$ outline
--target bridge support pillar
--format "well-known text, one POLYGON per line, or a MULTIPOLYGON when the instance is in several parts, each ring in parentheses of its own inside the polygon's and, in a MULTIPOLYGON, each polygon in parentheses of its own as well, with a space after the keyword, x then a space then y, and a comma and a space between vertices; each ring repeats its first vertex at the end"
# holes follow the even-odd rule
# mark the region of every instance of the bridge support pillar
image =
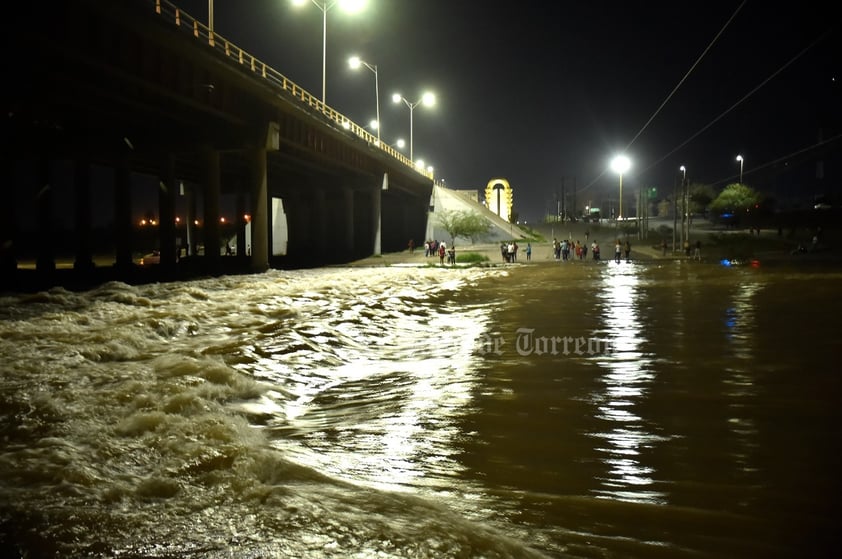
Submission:
POLYGON ((327 211, 326 194, 323 187, 318 187, 313 192, 312 222, 314 243, 313 249, 316 254, 312 255, 322 259, 328 254, 327 211))
POLYGON ((213 274, 219 273, 220 265, 221 232, 220 227, 220 195, 221 191, 220 162, 220 155, 218 151, 210 149, 205 153, 206 169, 206 176, 204 188, 204 257, 207 263, 207 271, 213 274))
POLYGON ((128 159, 122 159, 115 169, 114 221, 116 246, 115 261, 115 266, 122 271, 128 271, 132 266, 132 224, 131 187, 131 171, 128 159))
POLYGON ((40 161, 38 190, 37 197, 38 234, 38 254, 36 260, 36 269, 40 274, 51 275, 56 269, 54 257, 54 236, 55 232, 53 228, 53 188, 50 182, 50 160, 45 157, 40 161))
POLYGON ((185 256, 196 256, 198 253, 198 237, 196 229, 196 204, 195 195, 192 186, 184 185, 182 194, 185 198, 185 221, 186 241, 187 245, 185 251, 185 256))
POLYGON ((246 229, 248 222, 246 218, 247 211, 245 194, 242 190, 242 185, 238 185, 236 196, 236 229, 237 233, 236 250, 236 257, 239 263, 244 263, 247 256, 246 229))
POLYGON ((176 232, 175 217, 176 198, 178 185, 175 173, 175 162, 172 155, 168 154, 162 157, 160 171, 158 195, 159 229, 160 267, 163 279, 175 279, 177 257, 176 250, 176 232))
POLYGON ((91 181, 90 162, 87 156, 79 156, 75 163, 74 185, 75 195, 75 214, 76 252, 73 266, 75 271, 84 274, 90 273, 95 267, 92 256, 91 237, 92 225, 91 190, 91 181))
POLYGON ((265 148, 261 147, 253 150, 251 160, 252 199, 251 224, 251 269, 255 272, 263 272, 269 268, 269 226, 268 197, 267 152, 265 148))
POLYGON ((382 189, 381 185, 377 184, 372 194, 372 214, 374 238, 373 240, 372 255, 379 256, 382 252, 381 248, 382 240, 382 219, 381 215, 382 209, 382 189))
POLYGON ((342 187, 342 193, 344 216, 343 228, 341 246, 343 251, 348 256, 353 255, 355 247, 354 245, 355 237, 354 219, 355 215, 354 198, 354 190, 349 187, 342 187))

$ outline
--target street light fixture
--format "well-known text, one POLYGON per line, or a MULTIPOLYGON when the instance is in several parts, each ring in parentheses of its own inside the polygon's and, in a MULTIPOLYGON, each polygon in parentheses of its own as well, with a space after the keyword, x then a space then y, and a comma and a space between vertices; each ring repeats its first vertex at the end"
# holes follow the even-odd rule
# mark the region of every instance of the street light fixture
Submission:
MULTIPOLYGON (((674 215, 672 237, 672 250, 676 251, 676 238, 678 226, 678 195, 674 186, 673 199, 673 213, 674 215)), ((682 173, 681 191, 682 207, 684 203, 684 186, 686 182, 686 173, 687 169, 683 164, 678 168, 682 173)), ((680 240, 683 240, 683 227, 682 227, 680 240)))
MULTIPOLYGON (((321 100, 323 104, 325 103, 326 87, 326 46, 327 24, 327 14, 329 10, 338 4, 346 13, 354 13, 362 10, 367 0, 310 0, 313 4, 323 12, 323 40, 322 75, 322 95, 321 100)), ((308 0, 292 0, 293 6, 302 6, 306 4, 308 0)))
POLYGON ((611 169, 619 175, 619 199, 618 220, 622 220, 623 204, 623 181, 622 183, 623 174, 631 167, 631 161, 624 155, 617 155, 611 162, 611 169))
POLYGON ((394 93, 392 99, 394 103, 400 103, 402 100, 410 110, 410 153, 409 157, 412 161, 414 152, 413 145, 413 114, 414 108, 420 104, 422 104, 429 107, 435 105, 436 99, 434 94, 430 92, 425 92, 422 97, 414 102, 410 102, 399 93, 394 93))
MULTIPOLYGON (((376 108, 376 114, 377 122, 380 123, 379 83, 377 66, 364 61, 357 56, 354 56, 349 59, 349 66, 353 69, 357 69, 364 66, 373 72, 375 77, 376 108)), ((380 142, 380 128, 378 124, 377 132, 378 146, 380 142)))
POLYGON ((742 155, 737 155, 736 159, 740 164, 740 168, 739 183, 742 184, 743 180, 743 169, 744 159, 742 155))

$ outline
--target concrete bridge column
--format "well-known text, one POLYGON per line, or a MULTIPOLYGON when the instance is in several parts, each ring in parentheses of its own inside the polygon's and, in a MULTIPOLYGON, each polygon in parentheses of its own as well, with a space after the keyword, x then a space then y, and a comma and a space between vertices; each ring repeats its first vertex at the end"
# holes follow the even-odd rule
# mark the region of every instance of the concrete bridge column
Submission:
POLYGON ((327 256, 328 246, 327 208, 325 188, 319 187, 313 191, 312 224, 313 229, 312 234, 314 241, 313 249, 316 254, 312 255, 322 259, 327 256))
POLYGON ((115 169, 114 223, 116 248, 115 257, 115 266, 125 272, 132 267, 132 228, 131 181, 131 171, 128 159, 122 159, 115 169))
POLYGON ((210 149, 205 153, 206 169, 206 176, 204 188, 204 254, 207 265, 207 270, 212 273, 218 273, 220 268, 221 239, 220 220, 220 199, 221 187, 220 164, 220 155, 218 151, 210 149))
POLYGON ((247 212, 246 199, 245 194, 242 190, 241 185, 238 185, 236 196, 236 222, 237 226, 236 257, 240 263, 244 263, 247 256, 246 231, 247 222, 246 217, 247 212))
POLYGON ((91 240, 92 226, 91 187, 91 176, 90 161, 86 155, 78 157, 75 163, 74 185, 75 195, 75 228, 77 242, 74 269, 81 273, 89 273, 95 267, 92 256, 91 240))
MULTIPOLYGON (((307 258, 312 251, 312 242, 311 209, 309 201, 303 198, 301 192, 297 190, 287 190, 282 198, 284 211, 286 215, 287 233, 287 240, 286 255, 292 259, 301 260, 307 258)), ((273 238, 273 245, 276 243, 273 238)))
POLYGON ((53 212, 53 188, 50 182, 50 160, 45 157, 39 163, 40 179, 37 186, 39 190, 36 197, 38 226, 38 252, 36 260, 36 271, 46 274, 52 274, 56 268, 54 257, 55 232, 53 228, 54 219, 53 212))
POLYGON ((193 256, 197 255, 198 236, 197 232, 196 223, 197 216, 196 209, 196 200, 194 191, 191 185, 183 185, 183 191, 182 195, 185 197, 185 225, 186 243, 185 256, 193 256))
POLYGON ((374 234, 372 254, 376 256, 381 255, 382 231, 382 219, 381 215, 382 209, 382 189, 381 185, 375 185, 374 191, 372 194, 372 210, 373 230, 374 234))
POLYGON ((177 258, 176 249, 176 231, 175 218, 176 198, 178 186, 175 174, 175 162, 172 154, 167 154, 162 157, 159 180, 158 200, 160 265, 162 276, 166 279, 173 279, 175 275, 177 258))
POLYGON ((343 187, 341 191, 342 193, 342 209, 344 216, 342 236, 339 246, 346 255, 354 255, 355 230, 354 225, 355 210, 354 203, 354 190, 349 187, 343 187))
POLYGON ((255 272, 263 272, 269 268, 269 221, 268 202, 267 150, 262 147, 253 150, 251 160, 252 199, 251 224, 251 269, 255 272))

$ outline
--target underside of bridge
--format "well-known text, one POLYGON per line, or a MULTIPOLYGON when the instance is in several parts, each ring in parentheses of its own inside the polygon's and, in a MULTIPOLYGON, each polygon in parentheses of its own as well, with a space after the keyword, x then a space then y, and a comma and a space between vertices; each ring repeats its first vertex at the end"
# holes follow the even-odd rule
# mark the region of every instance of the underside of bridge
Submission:
POLYGON ((211 46, 184 21, 184 15, 160 13, 154 0, 76 0, 39 12, 33 4, 6 21, 5 36, 12 46, 3 61, 7 87, 3 95, 2 214, 0 218, 0 271, 3 287, 24 288, 62 282, 62 262, 71 261, 70 270, 81 285, 108 279, 176 279, 214 274, 339 263, 385 251, 403 250, 409 239, 423 239, 432 181, 364 138, 340 126, 334 112, 302 101, 304 94, 266 79, 267 71, 256 59, 217 41, 211 46), (138 266, 138 257, 154 251, 161 262, 153 267, 138 266), (22 269, 32 261, 35 274, 22 269))

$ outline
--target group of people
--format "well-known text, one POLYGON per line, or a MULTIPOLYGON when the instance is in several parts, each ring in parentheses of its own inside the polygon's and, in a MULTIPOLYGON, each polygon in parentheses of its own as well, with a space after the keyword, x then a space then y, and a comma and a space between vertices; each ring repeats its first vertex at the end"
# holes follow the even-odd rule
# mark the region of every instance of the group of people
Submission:
POLYGON ((624 253, 626 262, 630 261, 631 244, 628 238, 625 243, 621 243, 620 239, 617 239, 615 245, 615 262, 620 263, 624 253))
MULTIPOLYGON (((566 239, 559 242, 555 237, 553 240, 553 255, 555 260, 566 261, 575 258, 582 260, 586 259, 588 254, 588 250, 587 240, 584 244, 579 240, 574 241, 566 239)), ((600 260, 600 248, 598 242, 595 240, 591 243, 590 250, 593 260, 600 260)))
MULTIPOLYGON (((501 242, 500 247, 501 255, 504 262, 512 263, 517 261, 517 255, 519 248, 517 242, 513 241, 501 242)), ((531 259, 531 245, 527 244, 527 260, 531 259)))
POLYGON ((448 248, 446 241, 429 240, 424 243, 425 257, 435 256, 435 255, 439 256, 442 266, 445 262, 445 257, 448 264, 456 264, 456 254, 454 245, 448 248))

